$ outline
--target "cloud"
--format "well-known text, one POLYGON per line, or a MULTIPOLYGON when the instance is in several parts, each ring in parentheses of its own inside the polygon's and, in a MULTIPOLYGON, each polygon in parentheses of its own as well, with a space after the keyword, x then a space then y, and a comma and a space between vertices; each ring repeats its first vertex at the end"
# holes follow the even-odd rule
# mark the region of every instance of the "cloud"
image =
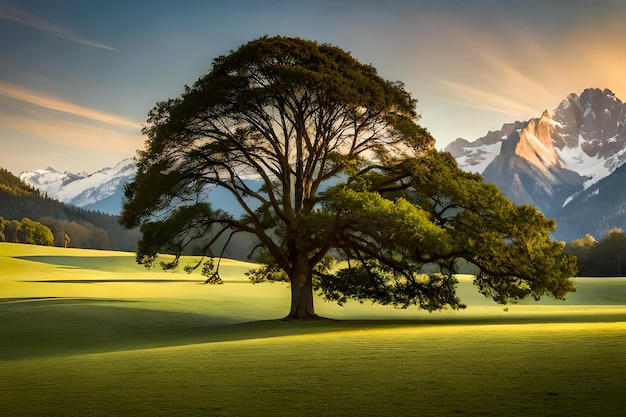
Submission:
POLYGON ((516 117, 532 115, 537 112, 537 109, 516 100, 508 96, 499 94, 491 91, 443 79, 435 79, 435 81, 445 88, 448 95, 453 96, 445 101, 466 107, 472 108, 510 115, 516 117))
POLYGON ((504 54, 491 52, 485 46, 474 58, 474 63, 467 72, 468 77, 458 77, 451 79, 435 77, 436 82, 444 89, 444 96, 449 96, 448 102, 462 106, 525 118, 531 116, 540 111, 541 103, 550 103, 553 98, 553 92, 541 81, 541 77, 533 77, 527 71, 527 66, 540 65, 541 60, 534 62, 530 57, 526 66, 516 65, 506 59, 504 54))
POLYGON ((61 38, 89 46, 103 49, 111 51, 118 51, 117 49, 106 44, 87 38, 68 29, 56 25, 40 18, 14 6, 10 6, 6 4, 0 4, 0 18, 9 21, 61 38))
POLYGON ((130 154, 142 146, 141 123, 128 118, 77 105, 68 101, 52 96, 39 93, 4 81, 0 82, 0 128, 35 136, 50 142, 70 147, 91 150, 130 154))
POLYGON ((71 115, 77 116, 111 126, 128 130, 139 131, 141 128, 141 123, 121 116, 111 114, 97 110, 80 106, 56 97, 46 95, 0 80, 0 95, 12 99, 40 107, 71 115))
MULTIPOLYGON (((506 91, 511 94, 516 93, 523 93, 524 96, 538 98, 536 97, 545 98, 550 97, 550 92, 548 88, 536 78, 524 73, 525 69, 507 62, 503 55, 490 54, 483 57, 485 64, 484 69, 489 72, 492 83, 501 91, 506 91)), ((529 65, 533 65, 532 61, 529 65)))
POLYGON ((136 149, 140 148, 143 140, 140 133, 123 132, 101 126, 55 117, 36 110, 32 110, 16 114, 0 113, 0 124, 3 128, 36 136, 50 142, 70 147, 101 151, 109 151, 132 154, 136 149))

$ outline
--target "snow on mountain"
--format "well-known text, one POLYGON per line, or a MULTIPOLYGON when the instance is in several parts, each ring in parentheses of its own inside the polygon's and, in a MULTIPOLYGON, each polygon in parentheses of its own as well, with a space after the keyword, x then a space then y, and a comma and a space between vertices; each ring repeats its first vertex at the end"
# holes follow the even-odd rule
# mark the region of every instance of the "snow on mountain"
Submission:
POLYGON ((545 111, 540 118, 527 121, 505 124, 500 131, 489 132, 487 136, 470 141, 460 138, 446 146, 445 150, 453 155, 462 169, 473 172, 484 173, 488 166, 501 154, 502 143, 517 130, 521 136, 515 153, 525 159, 532 165, 543 171, 550 166, 558 166, 573 171, 587 179, 583 185, 587 188, 609 175, 626 162, 626 104, 617 98, 611 90, 591 89, 583 90, 581 95, 569 94, 552 113, 545 111))
MULTIPOLYGON (((103 212, 108 214, 119 215, 122 207, 124 185, 132 181, 136 174, 136 168, 135 161, 131 158, 122 161, 112 168, 105 168, 90 174, 82 173, 61 172, 51 167, 30 171, 22 172, 19 177, 28 184, 46 193, 50 197, 66 203, 90 210, 103 212)), ((210 202, 214 208, 224 210, 236 216, 243 214, 243 210, 239 205, 236 199, 227 191, 220 188, 210 191, 210 202)), ((260 180, 246 179, 247 184, 254 189, 258 189, 261 185, 260 180)))
POLYGON ((444 150, 451 153, 456 159, 460 167, 465 170, 471 172, 482 173, 487 167, 501 151, 502 141, 506 139, 511 133, 518 131, 524 126, 523 122, 516 121, 516 122, 503 125, 501 129, 497 131, 490 131, 484 136, 472 142, 465 139, 459 138, 448 145, 444 150))
POLYGON ((602 236, 612 227, 626 227, 626 220, 620 220, 626 212, 626 190, 621 185, 626 175, 626 105, 607 89, 590 88, 583 91, 580 95, 569 94, 553 112, 545 111, 540 117, 524 122, 515 122, 474 141, 459 138, 444 149, 455 157, 462 169, 481 173, 487 182, 494 184, 515 203, 533 205, 558 222, 555 237, 566 239, 584 236, 585 232, 597 236, 602 236))
POLYGON ((548 113, 544 112, 540 118, 529 121, 524 128, 511 134, 502 143, 501 151, 482 173, 486 181, 495 185, 516 204, 530 204, 538 208, 547 214, 560 209, 564 200, 581 189, 586 178, 575 172, 564 167, 559 158, 551 140, 549 133, 552 124, 548 113))
POLYGON ((571 94, 564 100, 554 112, 555 127, 552 133, 552 138, 560 158, 564 166, 588 178, 585 184, 585 189, 609 175, 626 162, 626 104, 622 103, 610 90, 587 89, 579 96, 571 94))
POLYGON ((130 158, 122 161, 115 166, 105 168, 90 174, 82 173, 61 172, 51 167, 30 171, 22 172, 19 176, 23 181, 44 192, 49 196, 63 202, 80 207, 99 210, 98 202, 109 200, 106 208, 101 210, 111 214, 118 214, 121 209, 121 191, 125 184, 134 178, 136 171, 134 159, 130 158))

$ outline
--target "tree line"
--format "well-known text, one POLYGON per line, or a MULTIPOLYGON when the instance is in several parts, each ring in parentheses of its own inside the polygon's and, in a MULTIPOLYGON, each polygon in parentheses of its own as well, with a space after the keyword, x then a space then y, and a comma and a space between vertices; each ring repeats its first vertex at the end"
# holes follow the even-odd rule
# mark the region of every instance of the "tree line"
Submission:
POLYGON ((566 245, 565 252, 576 256, 578 264, 579 276, 626 276, 626 235, 620 228, 613 228, 602 238, 598 241, 596 238, 589 234, 582 238, 573 240, 566 245))
MULTIPOLYGON (((53 246, 55 239, 50 228, 39 222, 34 221, 28 218, 24 218, 20 220, 7 220, 0 216, 0 242, 22 243, 49 246, 53 246)), ((69 245, 69 238, 66 234, 64 237, 69 245)))

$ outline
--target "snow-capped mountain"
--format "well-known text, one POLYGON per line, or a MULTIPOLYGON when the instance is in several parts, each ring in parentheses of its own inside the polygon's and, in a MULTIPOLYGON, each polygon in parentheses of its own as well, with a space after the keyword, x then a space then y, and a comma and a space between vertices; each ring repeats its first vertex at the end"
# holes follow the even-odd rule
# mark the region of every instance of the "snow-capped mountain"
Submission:
POLYGON ((569 240, 582 237, 589 233, 597 239, 602 238, 609 230, 616 227, 626 230, 626 193, 624 185, 626 181, 626 163, 611 174, 584 190, 576 194, 554 217, 558 224, 557 231, 562 240, 569 240))
POLYGON ((558 160, 552 161, 552 165, 558 164, 587 178, 585 185, 587 187, 610 174, 626 161, 626 105, 609 90, 585 89, 581 95, 569 94, 552 113, 545 111, 540 118, 522 122, 518 121, 503 125, 500 130, 492 132, 471 142, 462 138, 453 141, 444 150, 451 153, 457 160, 461 168, 469 171, 483 173, 491 162, 499 156, 504 142, 510 139, 517 141, 519 136, 526 136, 515 149, 515 153, 537 167, 544 165, 541 161, 541 153, 556 153, 558 160))
POLYGON ((473 172, 482 173, 500 152, 503 141, 512 133, 520 130, 525 124, 525 122, 517 121, 512 123, 504 124, 500 130, 494 131, 489 131, 486 135, 471 142, 462 138, 458 138, 446 147, 445 151, 450 152, 456 159, 460 167, 466 171, 473 172))
MULTIPOLYGON (((558 224, 557 235, 565 236, 565 230, 573 228, 565 222, 560 222, 559 218, 570 218, 565 213, 569 204, 592 192, 595 184, 613 174, 626 160, 626 105, 609 90, 585 89, 581 95, 571 94, 562 101, 553 112, 545 111, 540 117, 524 122, 516 122, 504 125, 501 130, 489 134, 472 142, 459 138, 444 149, 454 155, 462 169, 482 173, 486 181, 494 184, 514 202, 530 204, 540 209, 548 216, 556 219, 558 224)), ((589 233, 602 234, 604 230, 589 230, 589 233)))
MULTIPOLYGON (((122 161, 112 168, 104 168, 91 174, 81 173, 61 172, 51 167, 44 169, 23 172, 18 176, 28 184, 46 193, 51 198, 82 208, 114 215, 119 215, 122 207, 124 185, 134 180, 136 173, 136 165, 134 159, 130 158, 122 161)), ((224 210, 236 216, 243 214, 243 210, 239 205, 237 201, 228 191, 220 188, 210 191, 210 202, 214 209, 224 210)), ((261 185, 260 180, 249 179, 245 180, 251 188, 258 189, 261 185)))
POLYGON ((525 203, 540 208, 545 214, 550 215, 556 210, 560 209, 568 198, 583 188, 587 177, 567 168, 554 147, 550 133, 556 125, 546 110, 540 118, 531 120, 521 129, 512 133, 502 142, 501 151, 485 169, 482 173, 486 181, 494 184, 500 189, 514 202, 520 204, 525 203))
POLYGON ((22 172, 19 176, 23 181, 44 192, 49 196, 63 202, 90 210, 94 210, 116 215, 120 213, 124 185, 134 178, 136 171, 135 161, 130 158, 122 161, 113 167, 104 168, 91 174, 83 173, 60 172, 50 167, 33 171, 22 172))

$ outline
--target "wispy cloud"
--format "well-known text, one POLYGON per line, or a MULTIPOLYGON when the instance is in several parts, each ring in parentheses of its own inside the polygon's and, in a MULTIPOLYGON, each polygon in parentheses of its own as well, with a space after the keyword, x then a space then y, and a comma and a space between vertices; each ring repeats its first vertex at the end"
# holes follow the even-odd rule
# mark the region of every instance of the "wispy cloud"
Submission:
POLYGON ((141 123, 124 117, 81 106, 75 104, 59 98, 39 93, 29 89, 6 82, 0 80, 0 95, 8 98, 44 108, 87 119, 114 127, 121 128, 138 132, 141 128, 141 123))
POLYGON ((137 121, 121 116, 78 105, 63 99, 31 90, 0 80, 0 131, 9 132, 19 132, 38 137, 52 144, 62 145, 71 148, 102 152, 130 154, 142 146, 141 124, 137 121))
POLYGON ((52 116, 36 110, 19 114, 0 113, 0 128, 7 128, 13 131, 34 135, 49 142, 73 148, 109 152, 115 152, 129 154, 133 154, 136 149, 140 148, 143 141, 140 133, 127 133, 101 126, 52 116))
MULTIPOLYGON (((526 97, 531 97, 544 99, 552 96, 548 87, 537 80, 537 78, 530 76, 526 73, 522 72, 519 68, 504 59, 502 55, 491 54, 482 56, 485 63, 484 70, 488 71, 491 81, 495 87, 506 91, 511 94, 515 93, 522 94, 526 97)), ((537 64, 540 65, 542 61, 537 59, 537 64)))
POLYGON ((451 98, 446 101, 467 107, 499 113, 505 114, 517 117, 531 115, 537 112, 537 109, 516 100, 508 96, 499 94, 494 92, 443 79, 436 79, 437 82, 444 87, 451 98))
POLYGON ((89 46, 103 49, 111 51, 118 51, 117 49, 104 43, 98 42, 76 33, 66 28, 61 27, 53 23, 40 18, 17 7, 16 6, 0 3, 0 18, 9 21, 64 39, 83 44, 89 46))
POLYGON ((546 83, 547 76, 536 71, 548 71, 555 65, 551 55, 545 46, 529 36, 515 32, 508 36, 512 39, 508 42, 495 40, 474 29, 468 29, 466 36, 473 40, 472 53, 464 56, 460 71, 455 66, 450 70, 433 77, 439 86, 443 97, 447 97, 446 101, 453 104, 495 113, 508 115, 524 119, 540 114, 546 105, 556 105, 558 102, 552 85, 546 83), (517 52, 513 54, 507 49, 507 45, 517 52))

